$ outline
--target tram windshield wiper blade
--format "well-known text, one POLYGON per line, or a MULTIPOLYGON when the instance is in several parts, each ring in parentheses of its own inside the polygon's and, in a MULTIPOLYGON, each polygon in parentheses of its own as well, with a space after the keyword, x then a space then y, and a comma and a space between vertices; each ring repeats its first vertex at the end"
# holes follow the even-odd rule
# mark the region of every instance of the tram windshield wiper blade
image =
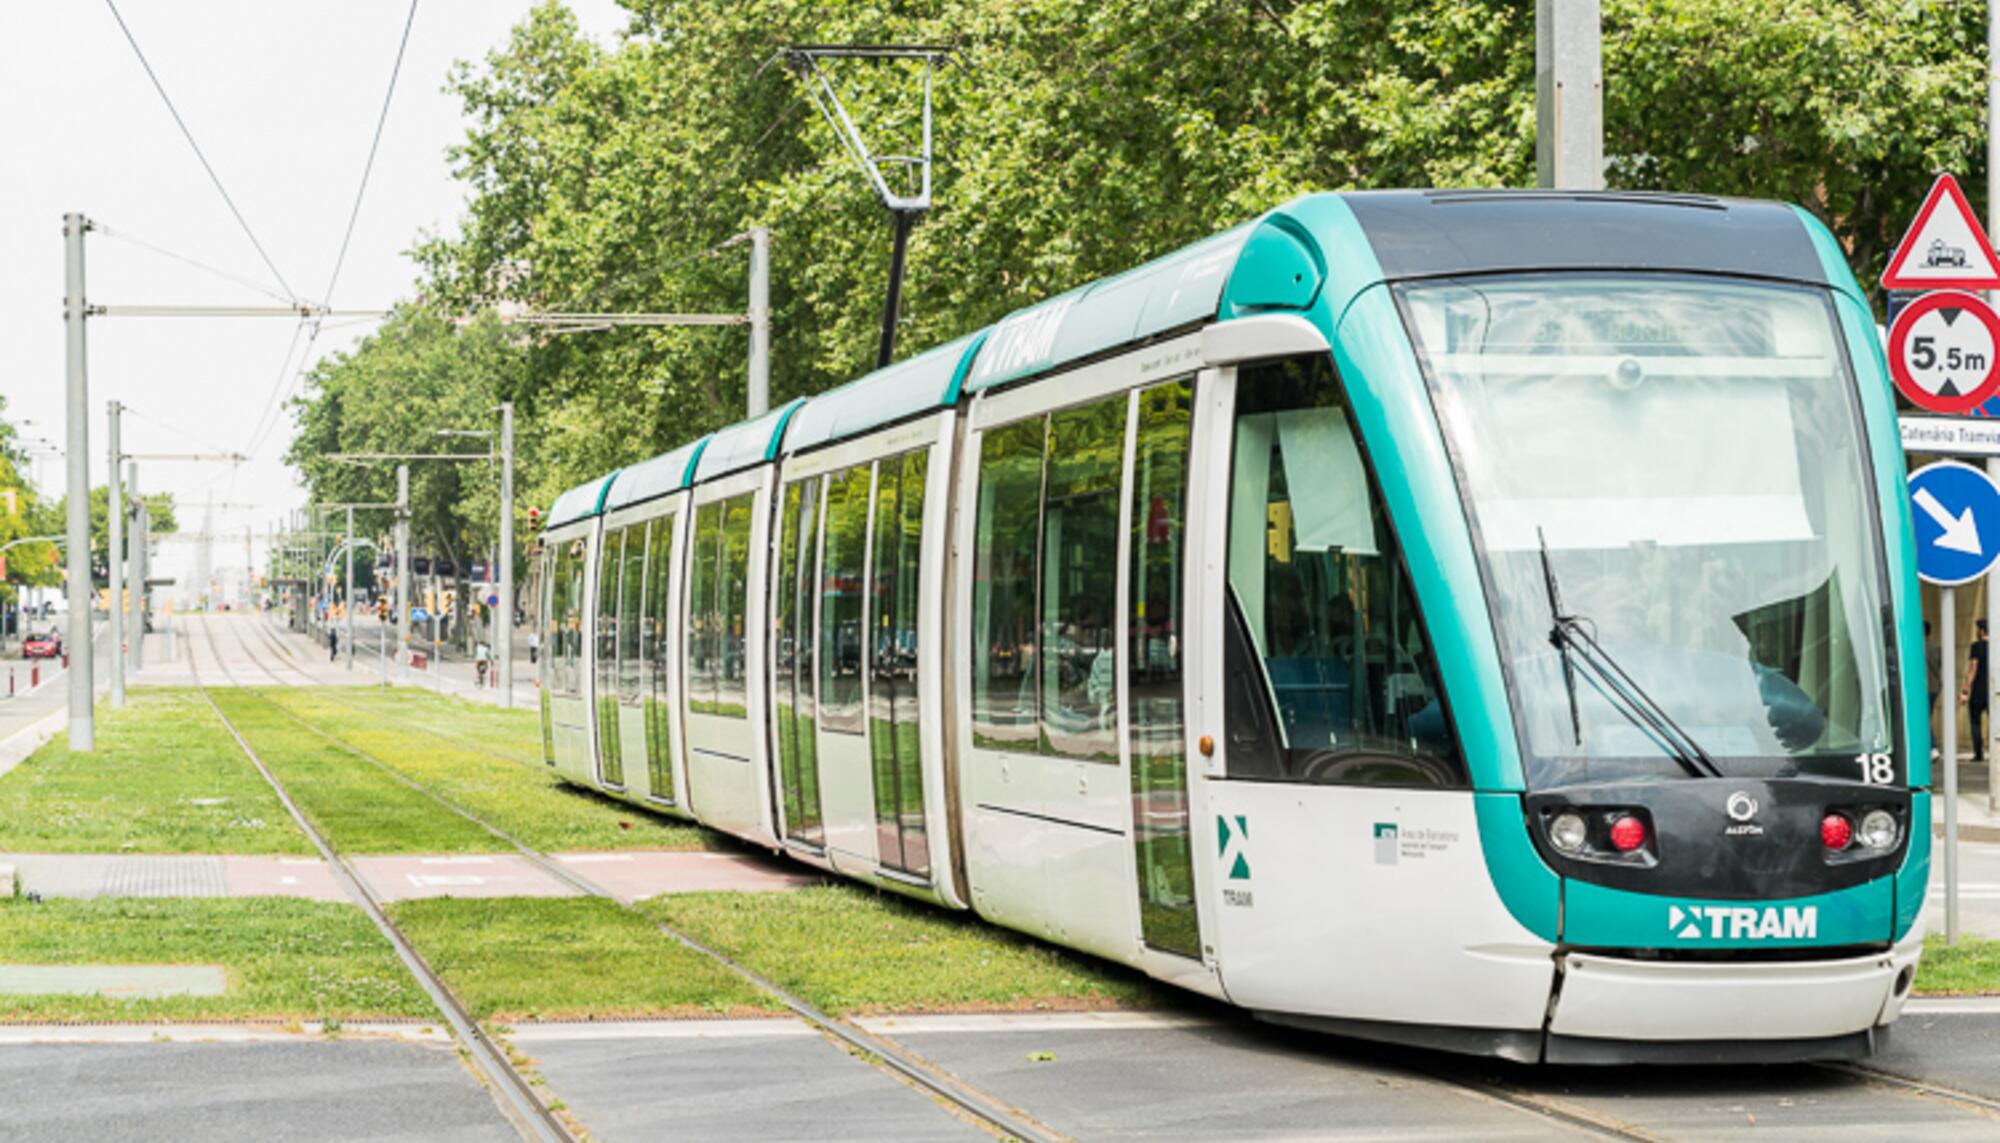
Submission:
POLYGON ((1723 777, 1719 764, 1594 640, 1581 617, 1564 612, 1545 539, 1538 528, 1543 573, 1552 616, 1550 642, 1562 653, 1564 677, 1577 744, 1581 745, 1580 714, 1574 676, 1577 665, 1588 671, 1596 688, 1619 713, 1654 739, 1684 769, 1693 777, 1723 777))

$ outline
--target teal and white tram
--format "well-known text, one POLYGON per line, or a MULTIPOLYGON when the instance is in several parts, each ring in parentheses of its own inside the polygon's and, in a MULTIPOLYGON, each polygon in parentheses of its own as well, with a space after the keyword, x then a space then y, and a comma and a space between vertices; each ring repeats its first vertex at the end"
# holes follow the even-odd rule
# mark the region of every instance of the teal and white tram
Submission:
POLYGON ((1017 312, 992 327, 568 492, 552 508, 542 550, 543 717, 549 762, 568 780, 708 825, 815 866, 1105 957, 1279 1022, 1532 1061, 1771 1060, 1861 1055, 1898 1016, 1919 955, 1930 840, 1930 747, 1901 452, 1873 318, 1831 235, 1802 210, 1774 204, 1677 196, 1504 192, 1311 195, 1186 250, 1017 312))

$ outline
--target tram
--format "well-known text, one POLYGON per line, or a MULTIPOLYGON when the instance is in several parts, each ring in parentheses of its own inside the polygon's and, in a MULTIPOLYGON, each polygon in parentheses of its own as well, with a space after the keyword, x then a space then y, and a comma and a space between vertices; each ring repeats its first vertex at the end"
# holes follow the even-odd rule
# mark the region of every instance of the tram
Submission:
POLYGON ((704 824, 824 870, 1091 953, 1288 1025, 1534 1062, 1846 1059, 1872 1051, 1905 1002, 1919 957, 1930 844, 1930 742, 1902 453, 1873 318, 1833 236, 1802 209, 1756 201, 1613 193, 1451 191, 1312 194, 1177 253, 1021 310, 985 329, 564 493, 551 508, 541 550, 542 724, 547 762, 568 781, 704 824))

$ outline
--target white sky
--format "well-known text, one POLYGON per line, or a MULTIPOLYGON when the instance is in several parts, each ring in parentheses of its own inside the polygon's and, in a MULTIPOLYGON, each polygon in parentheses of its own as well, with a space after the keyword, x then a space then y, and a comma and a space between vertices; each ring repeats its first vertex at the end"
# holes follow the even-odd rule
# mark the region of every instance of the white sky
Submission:
MULTIPOLYGON (((77 210, 111 231, 87 240, 87 296, 93 304, 271 304, 265 295, 157 255, 118 236, 135 238, 276 287, 122 36, 109 8, 99 0, 23 0, 0 4, 0 346, 0 392, 25 437, 65 443, 62 214, 77 210)), ((119 0, 119 10, 220 178, 293 291, 319 300, 332 272, 408 10, 405 0, 355 0, 307 5, 266 0, 119 0)), ((277 389, 294 385, 300 359, 280 373, 298 322, 288 319, 103 319, 88 325, 91 483, 106 479, 105 402, 127 404, 122 443, 126 452, 252 451, 252 462, 241 466, 158 462, 140 465, 143 490, 176 492, 183 531, 200 531, 205 497, 217 501, 217 531, 253 531, 260 562, 266 526, 305 501, 295 473, 279 461, 292 433, 288 416, 254 442, 256 427, 277 389)), ((464 133, 458 101, 441 89, 454 60, 482 58, 531 7, 530 0, 421 0, 376 163, 332 304, 375 309, 412 294, 416 268, 405 255, 422 229, 453 229, 465 196, 449 175, 444 150, 464 133)), ((607 44, 626 20, 613 0, 569 0, 587 33, 607 44)), ((321 333, 312 357, 350 346, 371 327, 353 324, 321 333)), ((160 572, 187 577, 193 544, 162 544, 160 572)), ((49 454, 38 466, 44 492, 60 495, 63 458, 49 454)), ((243 564, 241 539, 215 547, 216 569, 243 564)))

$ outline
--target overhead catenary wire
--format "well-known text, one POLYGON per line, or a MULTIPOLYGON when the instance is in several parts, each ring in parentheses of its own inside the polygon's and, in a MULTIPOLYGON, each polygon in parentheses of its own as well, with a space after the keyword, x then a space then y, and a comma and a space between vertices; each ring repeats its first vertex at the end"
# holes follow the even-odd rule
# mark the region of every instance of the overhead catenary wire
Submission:
POLYGON ((420 0, 411 0, 402 31, 391 72, 367 156, 337 256, 326 288, 322 296, 330 303, 348 252, 382 138, 420 0))
POLYGON ((259 281, 221 268, 93 220, 93 231, 101 236, 118 240, 250 289, 276 301, 289 303, 295 300, 259 281))
POLYGON ((177 108, 118 8, 115 0, 106 0, 107 6, 152 84, 229 210, 273 277, 291 301, 299 300, 252 229, 177 108))

